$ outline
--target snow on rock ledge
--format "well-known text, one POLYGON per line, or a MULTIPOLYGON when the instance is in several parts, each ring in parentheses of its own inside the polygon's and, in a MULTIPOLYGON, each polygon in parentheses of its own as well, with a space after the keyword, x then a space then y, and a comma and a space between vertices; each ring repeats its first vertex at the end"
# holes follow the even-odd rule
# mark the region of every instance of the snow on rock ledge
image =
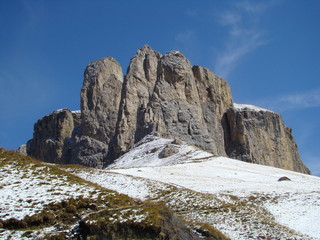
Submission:
POLYGON ((236 110, 241 111, 249 110, 254 111, 259 111, 257 112, 261 111, 266 112, 266 111, 270 112, 274 112, 268 109, 263 108, 256 106, 247 104, 243 104, 233 103, 233 106, 236 110))

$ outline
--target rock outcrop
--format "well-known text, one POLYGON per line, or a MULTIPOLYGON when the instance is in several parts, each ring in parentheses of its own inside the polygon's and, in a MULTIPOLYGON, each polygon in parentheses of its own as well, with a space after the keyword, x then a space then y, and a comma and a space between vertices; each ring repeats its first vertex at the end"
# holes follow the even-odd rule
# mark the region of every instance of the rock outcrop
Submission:
POLYGON ((110 56, 90 63, 85 70, 83 86, 81 92, 81 123, 74 128, 75 124, 68 127, 68 131, 55 132, 51 129, 53 125, 61 126, 61 120, 46 116, 47 120, 39 120, 35 127, 34 139, 28 143, 28 154, 46 161, 79 164, 100 168, 105 167, 127 151, 136 143, 148 134, 152 134, 165 138, 178 139, 199 147, 217 156, 228 156, 246 161, 308 173, 308 169, 301 162, 297 148, 290 131, 283 123, 280 116, 269 111, 252 111, 247 109, 243 111, 234 107, 229 86, 226 81, 209 70, 200 66, 192 66, 182 53, 178 51, 172 51, 164 55, 155 51, 148 46, 143 46, 132 59, 124 78, 119 63, 110 56))
POLYGON ((223 132, 221 120, 226 109, 232 106, 232 100, 230 90, 228 84, 221 78, 212 73, 210 70, 197 66, 192 67, 189 61, 178 51, 171 51, 163 56, 147 46, 143 46, 132 59, 125 78, 123 88, 123 97, 120 108, 120 117, 115 139, 114 150, 114 157, 117 157, 128 151, 133 144, 141 139, 149 133, 155 133, 159 136, 166 138, 177 138, 198 146, 217 155, 225 156, 223 132))
POLYGON ((26 144, 24 144, 20 146, 19 147, 16 151, 17 152, 23 155, 26 155, 27 157, 27 148, 26 144))
POLYGON ((310 174, 310 172, 301 161, 300 158, 297 146, 293 138, 291 129, 285 126, 280 115, 274 112, 264 109, 248 105, 243 105, 235 104, 235 107, 228 109, 225 116, 226 124, 225 138, 226 146, 226 152, 229 157, 242 160, 248 162, 271 166, 295 171, 310 174))
POLYGON ((120 64, 115 60, 111 56, 91 62, 87 67, 84 74, 84 80, 81 92, 81 123, 78 129, 74 132, 73 137, 69 139, 65 146, 62 161, 63 163, 74 164, 81 164, 92 167, 101 168, 108 163, 108 150, 110 142, 115 133, 118 116, 118 111, 120 103, 123 80, 122 70, 120 64))
POLYGON ((115 142, 112 146, 112 154, 111 159, 121 155, 129 149, 133 144, 141 139, 146 135, 153 131, 153 126, 147 122, 146 117, 147 114, 146 109, 150 101, 157 78, 158 63, 162 55, 159 53, 153 50, 148 46, 143 46, 131 60, 124 81, 122 92, 122 98, 119 110, 119 120, 117 126, 115 138, 115 142))
POLYGON ((53 112, 38 120, 34 127, 34 131, 33 138, 27 142, 26 150, 28 155, 36 158, 46 162, 55 163, 61 163, 61 158, 65 140, 71 137, 73 130, 79 125, 80 121, 80 112, 73 112, 67 109, 62 109, 53 112))

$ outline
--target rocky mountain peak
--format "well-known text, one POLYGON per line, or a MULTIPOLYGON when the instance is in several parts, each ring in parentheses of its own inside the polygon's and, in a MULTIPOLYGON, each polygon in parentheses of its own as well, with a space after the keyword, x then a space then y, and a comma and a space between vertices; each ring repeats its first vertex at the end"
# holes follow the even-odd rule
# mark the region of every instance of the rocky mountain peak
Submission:
MULTIPOLYGON (((131 59, 126 75, 123 76, 120 64, 113 57, 107 57, 91 62, 85 70, 83 84, 81 92, 81 122, 73 131, 66 135, 57 149, 62 149, 63 154, 47 155, 39 154, 39 147, 43 148, 43 152, 51 152, 42 145, 29 144, 27 148, 29 154, 47 161, 54 158, 53 162, 74 163, 101 168, 106 166, 125 153, 139 141, 149 134, 156 135, 165 138, 177 139, 196 146, 216 156, 228 156, 246 161, 308 173, 310 172, 301 162, 296 145, 290 132, 278 114, 272 112, 246 106, 233 104, 230 88, 227 82, 208 69, 200 66, 192 66, 188 59, 179 51, 175 50, 162 55, 146 44, 139 49, 131 59)), ((41 137, 36 134, 30 143, 38 142, 41 137)), ((40 132, 46 133, 50 136, 54 134, 42 128, 40 132)))

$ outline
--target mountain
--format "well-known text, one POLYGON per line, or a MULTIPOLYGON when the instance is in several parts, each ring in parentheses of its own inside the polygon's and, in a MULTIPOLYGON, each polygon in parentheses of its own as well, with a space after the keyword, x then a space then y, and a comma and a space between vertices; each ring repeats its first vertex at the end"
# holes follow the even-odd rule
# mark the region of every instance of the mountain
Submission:
POLYGON ((185 239, 229 239, 236 240, 259 239, 294 239, 313 240, 320 239, 318 220, 320 213, 320 178, 287 170, 245 162, 224 157, 217 157, 185 142, 172 139, 166 139, 148 134, 106 169, 89 168, 78 165, 64 165, 41 162, 11 151, 0 150, 0 221, 0 239, 185 239))
POLYGON ((35 125, 33 138, 27 143, 27 151, 28 155, 47 162, 55 163, 78 164, 98 168, 104 168, 111 164, 118 158, 127 152, 138 142, 146 136, 150 134, 164 138, 173 138, 196 146, 216 156, 230 157, 253 163, 277 167, 309 174, 310 172, 301 161, 291 130, 285 126, 280 115, 271 111, 247 105, 241 105, 233 103, 229 86, 226 81, 209 70, 200 66, 192 66, 182 53, 178 51, 172 51, 164 55, 159 53, 147 46, 143 46, 131 60, 126 75, 122 76, 122 69, 119 63, 112 57, 108 57, 91 62, 86 68, 81 93, 81 116, 77 115, 66 109, 56 111, 39 120, 35 125))

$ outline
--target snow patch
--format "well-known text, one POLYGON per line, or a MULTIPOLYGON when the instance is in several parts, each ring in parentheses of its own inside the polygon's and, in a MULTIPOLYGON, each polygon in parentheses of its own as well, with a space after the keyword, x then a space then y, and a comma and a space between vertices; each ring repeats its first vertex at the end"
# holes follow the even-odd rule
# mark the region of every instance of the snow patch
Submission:
POLYGON ((301 193, 296 194, 289 194, 289 196, 281 197, 276 204, 272 203, 266 203, 264 206, 268 209, 278 222, 292 229, 298 230, 299 232, 307 234, 315 239, 319 239, 320 237, 319 223, 320 219, 320 199, 319 192, 313 192, 301 193))
POLYGON ((233 103, 233 107, 238 111, 243 111, 247 110, 261 112, 259 111, 268 112, 274 112, 268 109, 263 108, 256 106, 252 105, 244 104, 233 103))
MULTIPOLYGON (((108 172, 109 171, 93 169, 92 171, 80 169, 78 170, 72 169, 65 169, 75 175, 81 178, 86 180, 97 184, 105 188, 110 189, 129 196, 133 198, 137 198, 143 200, 153 198, 157 195, 156 191, 167 190, 167 186, 163 184, 156 182, 147 182, 143 179, 136 178, 120 174, 108 172)), ((141 171, 138 168, 137 171, 141 171)))
POLYGON ((81 196, 87 197, 96 189, 89 187, 84 188, 83 185, 70 182, 66 176, 50 174, 49 167, 45 166, 37 166, 33 164, 28 164, 27 167, 23 167, 11 162, 1 167, 0 178, 0 219, 5 220, 12 218, 21 219, 28 215, 30 216, 40 212, 46 204, 60 202, 65 199, 74 198, 81 196))
POLYGON ((212 153, 205 152, 193 146, 188 145, 184 143, 178 144, 174 144, 174 141, 171 139, 165 139, 149 135, 148 135, 134 146, 131 150, 119 158, 112 164, 107 167, 107 169, 124 168, 138 167, 149 166, 165 166, 183 163, 196 161, 207 158, 212 157, 212 153), (159 157, 160 152, 169 144, 173 145, 178 151, 178 152, 169 157, 163 158, 159 157))

